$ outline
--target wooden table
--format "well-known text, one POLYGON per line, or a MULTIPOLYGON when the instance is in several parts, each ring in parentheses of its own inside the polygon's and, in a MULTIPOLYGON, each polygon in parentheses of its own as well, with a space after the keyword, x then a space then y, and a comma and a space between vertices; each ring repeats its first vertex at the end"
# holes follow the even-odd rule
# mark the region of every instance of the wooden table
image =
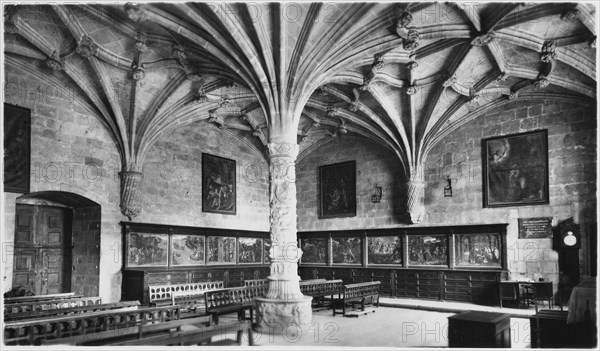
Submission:
MULTIPOLYGON (((528 296, 524 296, 521 292, 524 286, 531 286, 535 291, 536 285, 552 284, 552 282, 542 281, 543 282, 535 281, 499 281, 499 303, 500 307, 503 307, 503 300, 510 300, 517 301, 517 305, 524 298, 529 298, 528 296)), ((534 291, 531 292, 532 295, 531 298, 533 298, 534 291)))
POLYGON ((508 314, 478 311, 467 311, 448 317, 448 338, 450 347, 467 347, 490 348, 511 348, 510 315, 508 314))

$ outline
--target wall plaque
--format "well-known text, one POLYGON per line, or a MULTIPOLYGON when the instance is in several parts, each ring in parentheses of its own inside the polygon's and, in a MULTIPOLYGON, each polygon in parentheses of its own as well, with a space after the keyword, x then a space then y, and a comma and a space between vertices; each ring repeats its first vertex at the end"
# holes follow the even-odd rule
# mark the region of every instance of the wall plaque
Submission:
POLYGON ((518 218, 519 235, 519 239, 551 238, 552 238, 552 217, 540 217, 536 218, 518 218))

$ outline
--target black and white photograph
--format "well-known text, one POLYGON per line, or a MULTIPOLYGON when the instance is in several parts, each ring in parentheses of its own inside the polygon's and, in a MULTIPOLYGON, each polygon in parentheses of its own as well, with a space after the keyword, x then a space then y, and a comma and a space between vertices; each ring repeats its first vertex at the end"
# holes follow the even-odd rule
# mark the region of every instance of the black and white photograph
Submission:
POLYGON ((1 52, 3 149, 0 210, 0 236, 2 240, 3 347, 74 349, 97 346, 113 349, 248 348, 259 350, 598 349, 598 32, 600 25, 599 1, 258 1, 151 0, 141 1, 3 1, 1 52))

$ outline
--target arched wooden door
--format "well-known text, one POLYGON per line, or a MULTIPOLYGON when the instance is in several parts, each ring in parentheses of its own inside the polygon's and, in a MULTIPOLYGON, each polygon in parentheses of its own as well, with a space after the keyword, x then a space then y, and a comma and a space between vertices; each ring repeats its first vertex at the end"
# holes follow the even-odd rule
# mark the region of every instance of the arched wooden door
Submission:
POLYGON ((37 295, 53 294, 71 291, 72 242, 71 244, 72 209, 64 207, 30 205, 16 204, 16 222, 14 255, 13 286, 26 286, 37 295))

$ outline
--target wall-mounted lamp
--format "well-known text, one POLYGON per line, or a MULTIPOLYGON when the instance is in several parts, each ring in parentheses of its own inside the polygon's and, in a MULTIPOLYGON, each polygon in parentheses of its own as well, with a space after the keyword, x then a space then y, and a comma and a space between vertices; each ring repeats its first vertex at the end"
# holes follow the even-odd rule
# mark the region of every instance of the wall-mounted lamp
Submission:
POLYGON ((445 187, 444 188, 444 196, 447 197, 452 197, 452 190, 451 179, 448 175, 447 179, 447 183, 445 187))
POLYGON ((372 203, 378 203, 381 201, 382 193, 382 187, 377 185, 377 182, 375 185, 375 191, 371 198, 372 203))

